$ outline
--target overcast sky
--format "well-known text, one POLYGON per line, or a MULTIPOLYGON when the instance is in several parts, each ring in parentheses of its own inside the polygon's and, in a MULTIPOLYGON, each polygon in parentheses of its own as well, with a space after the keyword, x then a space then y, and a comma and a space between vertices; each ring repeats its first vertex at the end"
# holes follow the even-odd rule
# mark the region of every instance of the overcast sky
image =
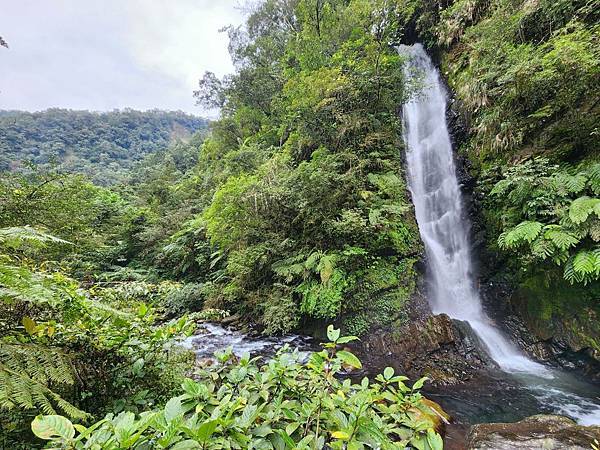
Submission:
POLYGON ((192 93, 204 71, 209 70, 221 76, 233 70, 227 50, 227 35, 218 31, 223 26, 242 23, 240 0, 1 0, 0 34, 11 48, 0 47, 0 109, 18 109, 34 111, 54 107, 97 110, 109 110, 120 108, 182 110, 198 114, 205 113, 193 103, 192 93))

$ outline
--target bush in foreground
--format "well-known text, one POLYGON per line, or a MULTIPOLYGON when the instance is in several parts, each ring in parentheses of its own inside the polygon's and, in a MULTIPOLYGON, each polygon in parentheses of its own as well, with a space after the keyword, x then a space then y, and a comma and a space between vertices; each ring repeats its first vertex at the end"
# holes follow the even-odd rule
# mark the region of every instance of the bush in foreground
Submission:
POLYGON ((127 411, 115 416, 111 414, 89 427, 72 423, 65 417, 54 415, 36 417, 31 428, 38 437, 51 441, 52 448, 75 449, 169 449, 176 450, 199 449, 311 449, 318 448, 341 449, 442 449, 442 441, 435 429, 444 414, 418 392, 426 379, 419 380, 411 387, 405 386, 406 377, 394 375, 393 368, 388 368, 373 380, 365 378, 358 384, 340 376, 349 368, 361 369, 359 358, 341 347, 357 338, 340 336, 339 331, 330 326, 328 330, 329 343, 323 345, 323 350, 312 354, 303 362, 301 354, 286 347, 273 359, 264 363, 247 355, 239 359, 229 350, 216 355, 219 364, 200 372, 198 381, 187 379, 182 385, 183 393, 169 400, 162 409, 144 412, 139 415, 127 411))

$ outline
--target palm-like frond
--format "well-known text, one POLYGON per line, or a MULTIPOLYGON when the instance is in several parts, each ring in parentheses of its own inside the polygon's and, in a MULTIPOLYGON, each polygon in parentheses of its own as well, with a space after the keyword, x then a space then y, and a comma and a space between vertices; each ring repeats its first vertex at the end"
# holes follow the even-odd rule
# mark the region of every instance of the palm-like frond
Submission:
POLYGON ((14 344, 5 342, 0 344, 0 408, 9 409, 17 408, 28 409, 37 409, 47 414, 55 414, 60 411, 73 418, 82 418, 88 415, 61 397, 54 389, 73 385, 75 370, 71 363, 69 356, 60 350, 36 344, 14 344))

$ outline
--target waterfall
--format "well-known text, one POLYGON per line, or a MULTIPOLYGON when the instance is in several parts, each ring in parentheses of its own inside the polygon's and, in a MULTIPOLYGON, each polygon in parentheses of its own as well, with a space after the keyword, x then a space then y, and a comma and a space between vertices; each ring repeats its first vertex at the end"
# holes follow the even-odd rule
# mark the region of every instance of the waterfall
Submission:
POLYGON ((545 367, 527 358, 500 333, 485 314, 473 280, 468 234, 469 225, 464 216, 461 194, 455 169, 451 142, 446 122, 446 96, 436 70, 420 43, 410 47, 403 47, 402 51, 410 56, 407 75, 418 71, 423 77, 424 88, 418 97, 405 104, 403 108, 404 126, 404 136, 407 148, 408 177, 421 237, 425 245, 431 286, 430 303, 434 313, 447 313, 450 317, 468 322, 486 346, 490 355, 504 370, 513 372, 546 373, 545 367))
POLYGON ((495 360, 502 370, 509 373, 535 395, 544 409, 572 416, 583 424, 600 424, 600 407, 595 396, 586 395, 586 390, 592 392, 592 388, 566 373, 551 369, 528 358, 494 325, 486 314, 474 282, 469 240, 469 224, 464 213, 461 193, 456 174, 450 137, 446 121, 446 94, 437 71, 421 44, 410 46, 401 46, 399 51, 409 58, 405 71, 407 78, 420 77, 425 85, 417 96, 403 106, 404 138, 407 149, 408 183, 411 192, 420 233, 426 252, 430 285, 429 302, 434 313, 446 313, 452 318, 468 322, 483 343, 491 358, 495 360))

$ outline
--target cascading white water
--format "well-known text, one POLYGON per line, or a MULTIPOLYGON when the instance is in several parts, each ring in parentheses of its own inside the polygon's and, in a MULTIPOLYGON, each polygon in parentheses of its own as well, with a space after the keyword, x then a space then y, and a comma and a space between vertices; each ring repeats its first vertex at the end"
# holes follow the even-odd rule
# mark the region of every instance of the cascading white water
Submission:
POLYGON ((504 371, 511 373, 546 406, 559 413, 567 413, 583 424, 600 424, 600 406, 595 398, 586 397, 582 392, 591 387, 575 390, 574 386, 582 383, 565 373, 550 369, 529 359, 494 326, 484 311, 478 292, 474 284, 468 234, 469 224, 464 215, 461 194, 456 174, 450 137, 446 121, 446 95, 438 73, 421 44, 410 46, 403 46, 398 50, 409 58, 406 68, 407 78, 420 77, 424 85, 418 96, 403 106, 404 137, 407 148, 408 179, 420 232, 426 251, 431 290, 429 300, 434 313, 447 313, 452 318, 468 322, 484 344, 489 354, 504 371))
POLYGON ((492 325, 483 310, 479 296, 473 284, 468 235, 468 222, 464 219, 461 195, 456 175, 450 138, 446 123, 446 96, 439 78, 438 73, 421 45, 417 44, 410 47, 404 47, 400 50, 411 57, 407 70, 420 72, 425 86, 419 96, 404 105, 403 111, 409 182, 420 232, 426 250, 431 280, 430 304, 434 313, 445 313, 453 318, 469 322, 487 348, 491 357, 506 371, 546 373, 545 367, 527 358, 492 325))

